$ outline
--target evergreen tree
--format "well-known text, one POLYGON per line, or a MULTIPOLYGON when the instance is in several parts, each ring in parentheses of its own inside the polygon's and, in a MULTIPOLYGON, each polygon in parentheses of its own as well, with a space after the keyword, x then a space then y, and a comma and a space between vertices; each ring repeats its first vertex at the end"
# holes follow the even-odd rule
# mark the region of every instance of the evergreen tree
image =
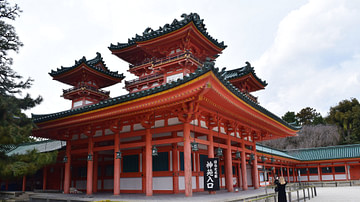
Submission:
POLYGON ((295 112, 291 112, 289 111, 285 113, 283 117, 282 115, 282 119, 288 123, 295 124, 297 125, 298 124, 296 118, 295 112))
POLYGON ((43 100, 40 96, 34 99, 28 94, 22 97, 22 91, 31 87, 32 79, 29 78, 25 80, 11 68, 13 60, 9 55, 10 52, 18 52, 19 48, 23 45, 19 40, 19 38, 10 22, 16 19, 22 11, 20 9, 17 5, 12 6, 5 0, 0 0, 0 87, 0 178, 12 177, 16 177, 34 173, 44 165, 53 162, 56 157, 56 152, 44 154, 40 154, 35 151, 32 151, 24 155, 17 155, 9 157, 5 155, 5 151, 9 145, 17 145, 28 142, 35 141, 30 138, 32 127, 32 121, 22 112, 39 104, 43 100))
POLYGON ((329 116, 326 119, 327 122, 332 124, 336 124, 339 128, 340 132, 342 136, 342 143, 345 144, 360 143, 360 105, 359 101, 355 98, 350 99, 352 100, 345 100, 341 101, 338 105, 330 108, 329 116))
POLYGON ((303 108, 300 112, 299 111, 296 115, 297 122, 302 125, 311 125, 324 124, 324 121, 320 113, 316 112, 316 110, 310 107, 305 107, 307 108, 303 108))

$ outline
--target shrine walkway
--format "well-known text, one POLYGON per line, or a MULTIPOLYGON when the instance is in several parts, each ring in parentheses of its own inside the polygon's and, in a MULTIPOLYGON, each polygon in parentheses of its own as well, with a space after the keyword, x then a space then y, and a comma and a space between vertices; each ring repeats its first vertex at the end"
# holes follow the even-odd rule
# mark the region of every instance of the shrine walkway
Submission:
MULTIPOLYGON (((225 190, 217 191, 216 195, 210 195, 206 192, 201 192, 193 193, 193 197, 185 197, 183 193, 177 194, 155 194, 149 198, 143 194, 122 194, 119 196, 115 196, 111 194, 101 193, 88 196, 84 194, 68 194, 68 195, 57 193, 58 194, 50 193, 35 193, 30 201, 37 202, 74 202, 85 201, 108 202, 112 201, 116 202, 123 201, 183 201, 191 202, 189 201, 204 202, 211 201, 215 202, 226 201, 241 201, 246 198, 265 194, 265 188, 262 187, 256 190, 250 188, 249 190, 229 193, 225 190)), ((343 201, 352 202, 359 201, 360 186, 347 186, 343 187, 317 187, 317 196, 310 199, 311 202, 319 202, 328 201, 332 202, 343 201)), ((274 191, 268 189, 268 193, 272 192, 274 191)), ((293 194, 293 201, 296 200, 293 194)), ((274 201, 273 198, 269 201, 274 201)), ((264 201, 263 199, 258 201, 264 201)), ((307 198, 306 201, 309 201, 307 198)))

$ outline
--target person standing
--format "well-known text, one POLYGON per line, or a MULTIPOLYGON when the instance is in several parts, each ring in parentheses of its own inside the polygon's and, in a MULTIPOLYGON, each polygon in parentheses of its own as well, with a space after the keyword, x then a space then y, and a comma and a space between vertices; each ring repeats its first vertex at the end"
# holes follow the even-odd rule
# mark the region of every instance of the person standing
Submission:
POLYGON ((282 175, 279 179, 279 181, 275 181, 276 185, 277 185, 278 195, 278 202, 287 202, 286 193, 286 186, 287 182, 285 180, 283 176, 282 175))

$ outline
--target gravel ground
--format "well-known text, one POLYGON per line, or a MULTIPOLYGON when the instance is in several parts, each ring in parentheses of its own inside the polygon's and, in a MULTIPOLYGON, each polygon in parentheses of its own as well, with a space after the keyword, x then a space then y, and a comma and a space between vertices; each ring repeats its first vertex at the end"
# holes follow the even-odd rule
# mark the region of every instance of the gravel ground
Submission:
POLYGON ((352 187, 346 186, 348 187, 318 187, 317 190, 317 197, 311 198, 310 201, 313 202, 336 202, 340 201, 353 202, 359 202, 360 200, 360 186, 350 186, 352 187))

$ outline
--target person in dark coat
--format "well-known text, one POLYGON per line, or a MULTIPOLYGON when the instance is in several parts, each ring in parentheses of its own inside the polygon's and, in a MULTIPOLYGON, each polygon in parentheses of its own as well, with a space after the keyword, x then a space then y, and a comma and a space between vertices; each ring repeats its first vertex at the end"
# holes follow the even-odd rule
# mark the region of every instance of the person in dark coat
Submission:
POLYGON ((279 181, 275 181, 276 185, 277 185, 278 195, 278 202, 287 202, 286 193, 286 186, 287 182, 285 181, 284 177, 281 176, 279 179, 279 181))

